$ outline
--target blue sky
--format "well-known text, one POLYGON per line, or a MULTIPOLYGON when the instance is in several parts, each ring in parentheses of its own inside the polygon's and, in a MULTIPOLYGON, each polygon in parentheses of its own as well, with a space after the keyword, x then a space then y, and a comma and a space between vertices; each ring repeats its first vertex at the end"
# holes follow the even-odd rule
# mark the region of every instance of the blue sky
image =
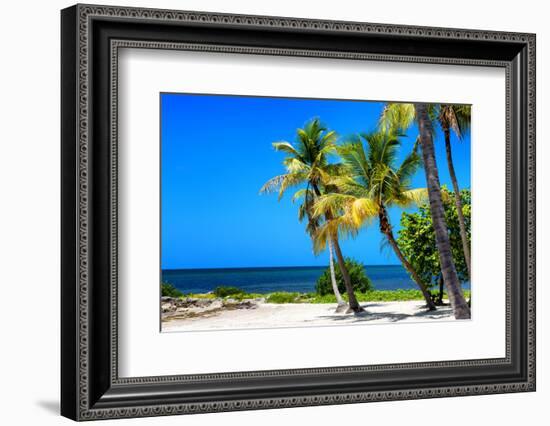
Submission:
MULTIPOLYGON (((305 232, 305 225, 297 220, 298 204, 291 203, 291 191, 278 202, 276 194, 259 195, 259 189, 271 177, 285 172, 282 163, 285 154, 273 151, 272 142, 285 140, 293 143, 297 129, 314 116, 343 137, 375 128, 383 103, 379 102, 251 97, 212 95, 161 94, 161 269, 198 268, 327 265, 327 253, 314 256, 310 239, 305 232)), ((368 265, 400 263, 389 248, 381 248, 381 235, 376 221, 355 239, 341 241, 343 253, 368 265)), ((460 142, 452 135, 453 157, 460 188, 470 188, 470 134, 460 142)), ((439 131, 434 144, 441 183, 451 188, 442 136, 439 131)), ((400 155, 409 154, 417 134, 417 127, 411 127, 402 144, 400 155)), ((424 170, 420 169, 413 178, 412 187, 426 187, 424 170)), ((394 208, 389 211, 396 235, 402 210, 394 208)))

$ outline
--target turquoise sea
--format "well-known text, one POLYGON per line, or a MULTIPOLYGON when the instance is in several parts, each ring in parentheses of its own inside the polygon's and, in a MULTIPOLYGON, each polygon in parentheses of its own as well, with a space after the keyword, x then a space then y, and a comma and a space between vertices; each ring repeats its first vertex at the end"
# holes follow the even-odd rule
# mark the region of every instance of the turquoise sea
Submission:
MULTIPOLYGON (((249 293, 268 293, 277 291, 300 292, 314 292, 316 282, 326 267, 267 267, 265 268, 231 268, 209 269, 171 269, 162 271, 162 281, 171 283, 184 293, 205 293, 211 291, 218 286, 233 286, 238 287, 249 293)), ((401 265, 373 265, 364 267, 376 290, 416 289, 418 288, 401 265)), ((468 282, 463 288, 469 288, 468 282)))

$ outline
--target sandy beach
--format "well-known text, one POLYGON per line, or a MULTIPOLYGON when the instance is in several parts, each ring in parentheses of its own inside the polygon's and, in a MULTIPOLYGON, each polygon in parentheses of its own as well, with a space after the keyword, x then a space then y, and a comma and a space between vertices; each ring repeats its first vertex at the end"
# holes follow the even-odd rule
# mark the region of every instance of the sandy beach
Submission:
POLYGON ((375 302, 361 303, 366 312, 358 314, 347 314, 335 313, 336 304, 321 304, 299 303, 280 304, 260 303, 252 309, 222 309, 192 317, 181 318, 177 316, 169 317, 163 317, 162 330, 167 332, 230 329, 265 328, 317 326, 350 325, 413 322, 434 321, 455 321, 450 306, 438 307, 437 311, 427 312, 422 301, 401 301, 399 302, 375 302))

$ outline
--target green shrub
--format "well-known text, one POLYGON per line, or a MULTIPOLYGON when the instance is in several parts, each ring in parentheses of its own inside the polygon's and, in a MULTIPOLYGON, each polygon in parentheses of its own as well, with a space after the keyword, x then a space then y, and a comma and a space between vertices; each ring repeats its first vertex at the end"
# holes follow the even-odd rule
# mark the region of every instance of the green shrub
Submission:
POLYGON ((302 296, 300 293, 294 292, 276 292, 269 294, 266 298, 266 302, 269 303, 281 304, 288 303, 299 303, 302 296))
POLYGON ((183 293, 179 290, 172 284, 163 282, 161 285, 161 290, 163 298, 164 297, 169 297, 178 298, 183 296, 183 293))
POLYGON ((247 299, 253 299, 262 298, 266 295, 262 294, 256 293, 238 293, 240 294, 235 294, 231 295, 231 298, 240 301, 247 299))
MULTIPOLYGON (((364 293, 373 289, 372 282, 366 274, 363 264, 353 259, 347 258, 345 260, 345 264, 349 274, 354 291, 360 293, 364 293)), ((330 267, 327 267, 316 283, 316 290, 317 294, 322 296, 330 294, 333 294, 330 271, 330 267)), ((336 262, 334 266, 337 285, 339 290, 342 295, 346 294, 345 284, 339 267, 336 262)))
POLYGON ((195 299, 204 299, 211 300, 216 299, 216 298, 215 294, 211 293, 188 293, 184 295, 188 298, 195 299))
MULTIPOLYGON (((433 226, 431 213, 428 204, 424 204, 416 211, 411 213, 403 212, 401 216, 401 228, 398 232, 398 244, 401 250, 422 280, 430 287, 437 288, 441 274, 440 260, 435 239, 435 232, 433 226)), ((465 261, 459 222, 455 201, 455 193, 450 191, 443 186, 442 189, 445 218, 448 230, 453 261, 460 281, 465 282, 469 280, 467 266, 465 261)), ((470 190, 464 189, 460 191, 468 242, 471 238, 471 195, 470 190)))
POLYGON ((213 291, 213 293, 217 296, 215 297, 223 298, 228 296, 237 295, 243 294, 245 292, 241 289, 236 287, 226 286, 217 286, 213 291))
MULTIPOLYGON (((356 293, 357 300, 360 302, 388 302, 411 301, 417 300, 420 301, 424 300, 423 296, 420 290, 412 289, 399 289, 395 290, 371 290, 364 293, 356 293)), ((309 296, 307 303, 319 304, 328 303, 336 303, 336 299, 334 295, 335 294, 319 295, 314 294, 309 296)), ((464 290, 464 295, 467 299, 470 293, 469 290, 464 290)), ((343 293, 343 298, 347 301, 347 295, 343 293)))

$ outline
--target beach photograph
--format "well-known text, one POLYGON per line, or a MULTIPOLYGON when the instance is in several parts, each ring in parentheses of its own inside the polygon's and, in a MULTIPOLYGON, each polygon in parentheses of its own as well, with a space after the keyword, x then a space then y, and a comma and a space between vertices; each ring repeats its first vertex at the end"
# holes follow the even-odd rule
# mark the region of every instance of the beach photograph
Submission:
POLYGON ((471 259, 471 105, 430 103, 254 96, 227 94, 160 93, 161 211, 161 240, 159 292, 161 332, 179 332, 297 327, 418 323, 438 321, 470 320, 472 303, 471 259))

